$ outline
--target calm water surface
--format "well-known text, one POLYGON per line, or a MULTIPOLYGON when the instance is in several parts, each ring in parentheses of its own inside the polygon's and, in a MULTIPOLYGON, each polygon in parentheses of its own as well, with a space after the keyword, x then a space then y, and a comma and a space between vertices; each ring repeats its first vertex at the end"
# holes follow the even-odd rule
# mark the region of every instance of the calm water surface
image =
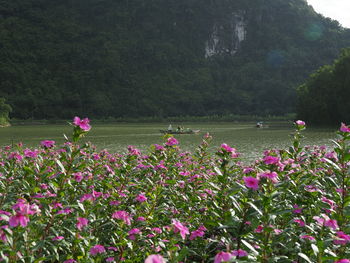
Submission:
MULTIPOLYGON (((180 142, 180 147, 185 150, 194 150, 200 143, 204 134, 208 132, 213 136, 213 141, 210 148, 213 151, 217 149, 221 143, 226 143, 235 148, 242 153, 242 159, 249 160, 261 156, 264 150, 274 148, 281 149, 289 146, 294 128, 292 123, 270 123, 268 128, 259 129, 255 128, 254 123, 188 123, 180 125, 194 129, 199 129, 202 131, 197 135, 174 135, 180 142)), ((125 152, 128 145, 133 145, 140 149, 146 154, 151 144, 159 143, 163 143, 163 136, 158 130, 167 128, 168 124, 161 123, 145 124, 101 124, 95 125, 92 123, 93 127, 87 136, 85 140, 90 141, 100 149, 106 149, 111 152, 125 152)), ((50 139, 60 143, 64 142, 63 134, 70 136, 72 128, 67 125, 36 125, 30 126, 27 125, 23 126, 14 126, 0 129, 0 146, 8 145, 13 143, 22 142, 28 147, 37 147, 42 140, 50 139)), ((335 129, 324 129, 308 128, 304 133, 305 137, 303 141, 303 145, 321 145, 332 146, 331 139, 335 139, 335 129)), ((172 126, 177 127, 178 123, 173 123, 172 126)))

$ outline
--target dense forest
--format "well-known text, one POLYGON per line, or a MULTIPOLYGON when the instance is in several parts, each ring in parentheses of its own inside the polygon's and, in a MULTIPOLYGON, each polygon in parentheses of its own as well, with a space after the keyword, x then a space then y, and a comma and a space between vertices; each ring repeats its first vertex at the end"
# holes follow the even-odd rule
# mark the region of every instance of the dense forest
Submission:
POLYGON ((303 0, 104 0, 0 0, 0 95, 12 108, 11 117, 25 119, 71 118, 74 114, 96 118, 117 117, 154 116, 160 117, 189 115, 193 116, 235 114, 279 115, 295 111, 296 97, 296 87, 303 83, 310 73, 325 64, 329 64, 338 56, 341 49, 350 45, 350 30, 342 28, 339 23, 318 14, 303 0))
POLYGON ((343 50, 340 56, 332 65, 328 65, 321 67, 318 71, 311 75, 307 82, 299 87, 298 92, 299 97, 298 104, 298 113, 299 117, 311 123, 322 124, 338 124, 342 122, 350 123, 349 111, 350 107, 350 48, 343 50))

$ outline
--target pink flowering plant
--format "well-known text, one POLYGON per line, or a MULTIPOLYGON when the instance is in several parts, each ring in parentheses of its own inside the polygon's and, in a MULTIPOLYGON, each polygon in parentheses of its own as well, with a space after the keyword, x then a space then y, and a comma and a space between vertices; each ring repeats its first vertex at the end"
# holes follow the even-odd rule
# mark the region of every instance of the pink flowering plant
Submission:
POLYGON ((72 138, 73 142, 76 142, 88 132, 91 128, 90 124, 90 120, 87 118, 81 119, 80 117, 76 116, 73 119, 73 123, 71 124, 74 128, 73 130, 73 134, 72 138))
POLYGON ((88 119, 75 117, 73 121, 73 138, 58 146, 53 141, 45 141, 36 149, 28 149, 21 144, 4 147, 0 152, 0 262, 144 262, 148 263, 189 262, 350 262, 350 151, 349 146, 350 128, 342 123, 332 149, 320 146, 302 146, 302 132, 306 126, 303 121, 295 122, 295 130, 290 149, 267 149, 258 159, 251 163, 242 162, 236 149, 224 143, 213 153, 208 149, 212 138, 207 134, 194 153, 182 151, 176 138, 168 136, 162 145, 153 145, 147 155, 130 145, 125 153, 111 153, 106 150, 98 151, 89 143, 80 145, 79 139, 91 129, 88 119))

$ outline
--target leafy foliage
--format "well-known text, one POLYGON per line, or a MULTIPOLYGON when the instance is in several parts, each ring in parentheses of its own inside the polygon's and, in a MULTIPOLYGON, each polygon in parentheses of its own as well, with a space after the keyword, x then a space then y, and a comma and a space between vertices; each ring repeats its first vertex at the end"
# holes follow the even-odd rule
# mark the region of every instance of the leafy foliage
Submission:
POLYGON ((294 111, 295 97, 294 87, 302 82, 312 70, 331 61, 337 56, 340 49, 350 45, 350 32, 340 27, 338 23, 316 14, 304 0, 190 0, 151 0, 106 0, 102 1, 90 0, 60 1, 38 0, 1 0, 0 9, 0 72, 1 78, 0 93, 13 107, 12 116, 20 119, 41 118, 68 118, 73 115, 87 114, 92 117, 181 116, 187 115, 200 116, 231 114, 281 114, 294 111), (223 43, 231 43, 234 14, 242 14, 247 35, 234 55, 218 54, 209 58, 205 57, 206 43, 213 34, 215 26, 223 28, 223 43))
MULTIPOLYGON (((302 147, 300 141, 306 123, 297 120, 292 146, 285 150, 267 150, 260 159, 248 166, 239 162, 239 152, 223 143, 214 156, 207 152, 212 137, 206 135, 195 153, 181 151, 178 140, 167 136, 163 145, 153 145, 148 154, 144 155, 133 146, 129 146, 126 153, 121 154, 104 151, 97 152, 92 145, 68 141, 58 148, 53 141, 43 141, 39 149, 24 149, 22 144, 6 147, 1 152, 0 209, 0 256, 4 262, 124 262, 143 262, 147 256, 154 257, 161 263, 165 257, 169 262, 215 262, 231 261, 238 262, 346 262, 337 260, 350 258, 350 244, 349 151, 350 127, 342 124, 334 150, 328 150, 324 147, 302 147)), ((73 141, 80 137, 90 129, 88 119, 74 118, 73 141)))
POLYGON ((318 71, 311 75, 307 82, 299 87, 299 94, 298 115, 307 121, 320 124, 334 124, 343 121, 349 122, 350 118, 347 112, 350 106, 349 100, 347 99, 350 95, 350 80, 349 76, 350 68, 350 49, 344 49, 338 59, 331 65, 322 66, 318 71))
POLYGON ((12 110, 11 106, 6 103, 4 98, 0 98, 0 125, 4 126, 9 125, 9 114, 12 110))

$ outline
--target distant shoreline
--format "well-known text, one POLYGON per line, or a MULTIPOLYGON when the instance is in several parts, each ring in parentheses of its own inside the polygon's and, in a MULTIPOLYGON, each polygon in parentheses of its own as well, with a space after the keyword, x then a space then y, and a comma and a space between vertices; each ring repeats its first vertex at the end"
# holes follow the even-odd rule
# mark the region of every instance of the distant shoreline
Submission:
MULTIPOLYGON (((289 115, 277 116, 266 116, 244 115, 226 115, 218 116, 220 115, 202 116, 188 116, 166 117, 141 117, 137 118, 135 117, 131 117, 115 118, 111 117, 103 119, 97 119, 91 118, 91 121, 96 124, 109 123, 137 123, 141 122, 148 123, 158 123, 181 122, 242 122, 273 121, 293 121, 295 118, 295 114, 287 114, 289 115)), ((23 120, 17 119, 13 119, 10 121, 11 125, 36 125, 59 124, 67 124, 67 122, 71 122, 73 120, 53 119, 41 119, 43 120, 31 119, 23 120)))

